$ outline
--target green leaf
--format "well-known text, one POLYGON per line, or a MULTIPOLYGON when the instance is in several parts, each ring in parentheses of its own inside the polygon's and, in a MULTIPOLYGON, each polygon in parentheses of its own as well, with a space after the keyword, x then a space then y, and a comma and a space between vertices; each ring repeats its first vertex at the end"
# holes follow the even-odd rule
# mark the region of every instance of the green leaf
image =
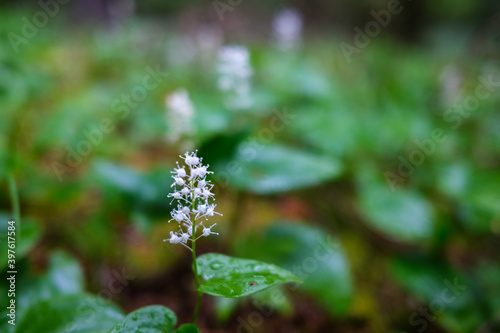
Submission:
POLYGON ((57 293, 64 294, 78 293, 83 291, 84 287, 84 281, 82 269, 76 259, 64 252, 60 251, 55 251, 50 258, 49 269, 45 278, 47 285, 53 290, 57 290, 57 293))
POLYGON ((490 313, 491 317, 498 316, 500 313, 500 268, 498 263, 492 262, 481 262, 474 270, 473 275, 475 279, 481 287, 481 295, 484 295, 483 300, 488 303, 488 308, 490 309, 490 313))
POLYGON ((433 236, 434 230, 434 223, 433 225, 434 213, 432 207, 427 200, 418 193, 413 191, 400 189, 392 191, 388 186, 373 183, 361 188, 359 207, 366 218, 366 222, 377 230, 394 239, 409 242, 417 242, 429 239, 433 236))
POLYGON ((240 303, 240 299, 236 298, 217 297, 214 301, 215 314, 218 321, 222 323, 227 323, 228 321, 237 309, 237 308, 240 303))
POLYGON ((336 239, 329 235, 327 231, 306 225, 287 222, 276 222, 261 235, 250 235, 238 241, 235 245, 235 251, 237 255, 276 263, 282 267, 296 273, 304 282, 301 289, 315 298, 329 311, 336 315, 342 315, 347 311, 353 299, 353 285, 348 262, 341 245, 336 239))
POLYGON ((435 184, 440 191, 444 194, 451 198, 459 198, 465 194, 467 190, 467 185, 469 181, 471 174, 470 167, 466 163, 462 162, 457 162, 444 165, 439 168, 436 173, 438 178, 435 184))
POLYGON ((236 258, 220 254, 210 253, 201 256, 197 259, 198 267, 198 271, 203 280, 201 285, 199 291, 216 296, 230 297, 232 298, 250 295, 272 286, 288 282, 301 282, 301 280, 290 272, 276 266, 259 261, 253 260, 236 258))
MULTIPOLYGON (((128 167, 101 160, 95 163, 93 169, 94 175, 98 182, 105 192, 110 198, 115 198, 117 193, 124 202, 119 201, 117 204, 121 208, 126 207, 129 212, 135 216, 141 216, 142 218, 139 223, 140 228, 148 230, 149 217, 164 216, 170 212, 171 206, 165 200, 165 189, 169 189, 172 181, 169 171, 163 170, 157 170, 144 174, 138 172, 128 167)), ((108 199, 107 202, 114 202, 108 199)))
POLYGON ((309 105, 307 107, 303 107, 296 111, 301 120, 296 122, 291 122, 290 127, 286 129, 294 136, 299 138, 315 148, 335 156, 343 156, 356 153, 356 135, 353 135, 359 130, 359 119, 346 107, 342 107, 334 112, 321 106, 309 105))
POLYGON ((218 172, 224 172, 228 163, 230 163, 237 150, 239 145, 246 139, 247 139, 250 132, 250 128, 244 128, 240 129, 235 129, 234 132, 220 134, 213 137, 204 142, 199 149, 199 156, 203 156, 203 162, 209 164, 211 169, 215 170, 217 175, 218 172))
POLYGON ((293 306, 292 302, 290 298, 285 291, 283 285, 279 285, 264 290, 251 296, 252 300, 252 303, 256 308, 261 309, 268 307, 266 310, 267 314, 271 315, 275 311, 283 316, 290 316, 293 312, 293 306))
MULTIPOLYGON (((266 316, 270 315, 276 312, 283 316, 290 316, 293 312, 293 305, 291 300, 285 291, 284 285, 278 285, 263 290, 250 296, 250 301, 253 305, 255 307, 259 309, 266 308, 266 316)), ((235 298, 217 297, 214 301, 215 314, 218 322, 223 323, 227 323, 235 313, 240 305, 248 303, 248 298, 235 298)))
POLYGON ((478 327, 487 320, 482 315, 481 311, 477 303, 477 297, 473 291, 478 289, 477 281, 468 279, 465 274, 448 267, 446 263, 428 257, 410 258, 406 257, 392 260, 391 265, 391 271, 397 282, 433 311, 436 310, 432 314, 446 331, 460 333, 475 332, 478 327))
POLYGON ((497 185, 500 184, 500 173, 496 172, 488 172, 478 173, 470 181, 467 189, 460 201, 460 214, 465 226, 469 231, 477 233, 483 233, 500 230, 500 192, 497 185))
POLYGON ((30 306, 25 315, 17 324, 14 332, 25 333, 38 333, 42 332, 61 333, 73 332, 84 333, 108 333, 115 323, 123 318, 122 312, 114 305, 96 296, 85 294, 73 294, 53 298, 49 300, 40 301, 30 306))
POLYGON ((320 69, 311 62, 304 59, 293 54, 282 54, 270 53, 263 58, 262 71, 266 73, 265 84, 273 91, 275 95, 284 95, 287 101, 308 97, 316 100, 327 99, 331 94, 336 92, 331 85, 334 78, 325 76, 325 68, 320 69), (290 68, 294 69, 292 72, 290 68))
POLYGON ((154 305, 150 306, 144 307, 130 313, 123 319, 121 323, 116 324, 110 333, 134 333, 138 332, 145 333, 164 333, 173 332, 173 328, 177 322, 177 318, 174 312, 168 308, 158 305, 154 305))
POLYGON ((227 167, 227 170, 235 170, 235 166, 239 168, 230 176, 230 184, 241 189, 260 194, 268 194, 284 192, 316 185, 335 178, 340 175, 342 169, 339 161, 331 156, 318 155, 282 145, 255 146, 248 142, 241 144, 235 158, 231 163, 231 168, 227 167))
POLYGON ((449 165, 441 168, 437 185, 442 192, 455 200, 458 204, 458 214, 463 225, 470 232, 482 234, 500 230, 500 193, 497 186, 500 182, 500 174, 496 171, 480 171, 472 168, 464 162, 449 165))
POLYGON ((83 292, 84 288, 84 282, 83 273, 77 260, 65 253, 60 251, 56 251, 50 255, 48 271, 41 277, 32 282, 28 282, 30 288, 21 291, 17 300, 25 307, 36 300, 47 299, 57 296, 67 294, 74 294, 83 292))
POLYGON ((198 327, 192 324, 186 324, 182 325, 174 332, 179 333, 200 333, 200 331, 198 327))
POLYGON ((28 217, 28 218, 23 219, 20 230, 21 232, 20 236, 17 240, 18 244, 17 245, 17 253, 21 256, 25 256, 36 244, 40 238, 42 233, 42 229, 40 224, 28 217))
MULTIPOLYGON (((26 218, 20 223, 16 223, 16 260, 19 260, 27 254, 37 243, 41 236, 41 226, 30 218, 26 218)), ((7 235, 8 229, 7 231, 8 224, 5 222, 0 226, 0 249, 3 253, 7 253, 7 235)), ((0 220, 3 221, 10 221, 9 215, 0 213, 0 220)), ((7 260, 2 260, 0 263, 0 271, 7 266, 7 260)))
MULTIPOLYGON (((225 131, 231 127, 231 121, 235 114, 229 113, 222 107, 221 102, 220 95, 209 93, 211 92, 198 91, 190 96, 197 111, 197 116, 194 120, 196 129, 192 135, 198 138, 209 137, 225 131)), ((205 157, 205 155, 201 155, 205 157)))
MULTIPOLYGON (((26 312, 35 304, 45 301, 68 295, 82 293, 84 288, 83 274, 78 262, 74 258, 63 252, 56 251, 52 253, 49 259, 49 266, 47 272, 40 277, 34 278, 28 274, 22 274, 16 283, 18 291, 16 294, 16 316, 17 320, 22 322, 27 316, 26 312)), ((0 332, 4 326, 2 320, 7 312, 3 310, 0 313, 0 332)))
POLYGON ((124 195, 132 197, 143 196, 148 198, 157 196, 157 191, 153 185, 145 180, 145 177, 141 174, 134 170, 125 166, 119 165, 106 161, 100 161, 94 164, 94 172, 98 179, 106 186, 124 195))

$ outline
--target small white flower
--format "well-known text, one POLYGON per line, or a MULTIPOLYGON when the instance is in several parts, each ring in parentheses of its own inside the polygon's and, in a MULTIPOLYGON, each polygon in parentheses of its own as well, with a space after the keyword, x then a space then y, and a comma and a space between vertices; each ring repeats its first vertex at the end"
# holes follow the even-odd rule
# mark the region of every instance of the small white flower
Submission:
POLYGON ((201 179, 198 183, 197 187, 200 188, 202 188, 206 186, 207 184, 207 182, 203 179, 201 179))
POLYGON ((178 177, 174 177, 175 183, 177 185, 181 186, 185 184, 185 180, 182 178, 178 177))
POLYGON ((180 192, 183 196, 188 196, 190 193, 190 189, 188 187, 184 187, 180 192))
POLYGON ((181 212, 176 211, 172 213, 172 216, 175 221, 180 222, 184 220, 184 214, 181 212))
POLYGON ((213 173, 208 171, 207 172, 208 165, 206 166, 201 166, 191 170, 191 174, 189 179, 191 180, 197 177, 201 178, 205 178, 208 173, 213 173))
POLYGON ((182 213, 186 215, 187 216, 190 212, 190 208, 186 206, 185 205, 182 209, 182 213))
POLYGON ((201 196, 202 194, 202 189, 198 188, 195 188, 193 191, 195 199, 196 198, 197 198, 201 196))
POLYGON ((191 237, 189 233, 182 233, 180 237, 182 243, 187 243, 187 240, 191 237))
POLYGON ((206 213, 207 209, 207 205, 205 204, 200 204, 194 211, 197 215, 194 217, 197 219, 201 216, 202 216, 206 213))
POLYGON ((209 197, 213 197, 214 194, 211 192, 210 191, 208 188, 204 188, 202 191, 202 196, 206 198, 204 199, 208 199, 209 197))
POLYGON ((215 208, 217 205, 215 204, 213 204, 209 206, 206 210, 205 216, 211 217, 215 214, 221 215, 220 213, 216 212, 215 213, 215 208))
POLYGON ((207 228, 202 224, 203 226, 202 236, 205 236, 206 237, 210 235, 211 234, 219 235, 218 233, 214 232, 211 231, 211 230, 216 224, 215 222, 213 225, 207 228))
POLYGON ((172 219, 180 223, 185 220, 187 220, 189 221, 188 215, 184 213, 183 208, 180 206, 177 207, 179 208, 172 210, 172 212, 171 213, 172 219))
POLYGON ((174 171, 177 177, 183 178, 187 176, 184 166, 181 169, 177 163, 178 168, 174 169, 174 171))
POLYGON ((187 152, 186 152, 184 157, 181 156, 181 158, 184 158, 186 164, 190 166, 191 167, 200 163, 200 157, 199 159, 196 155, 196 152, 194 152, 190 154, 187 152))
POLYGON ((164 239, 165 242, 170 242, 172 244, 177 244, 181 242, 182 241, 181 237, 180 237, 176 234, 174 232, 170 231, 170 239, 164 239))
MULTIPOLYGON (((186 227, 186 233, 190 235, 192 234, 193 229, 192 224, 184 223, 184 227, 186 227)), ((195 226, 195 233, 196 231, 198 227, 199 226, 195 226)))
POLYGON ((171 197, 175 198, 173 199, 180 200, 181 198, 181 193, 177 192, 173 192, 175 193, 172 193, 167 196, 171 197))

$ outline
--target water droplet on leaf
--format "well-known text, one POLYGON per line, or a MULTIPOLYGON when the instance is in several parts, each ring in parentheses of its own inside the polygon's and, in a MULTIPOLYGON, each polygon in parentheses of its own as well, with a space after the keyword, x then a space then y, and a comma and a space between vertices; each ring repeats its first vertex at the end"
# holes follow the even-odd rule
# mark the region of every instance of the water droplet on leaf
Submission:
POLYGON ((225 265, 219 261, 215 261, 211 263, 210 264, 210 268, 214 270, 217 270, 223 267, 225 265))

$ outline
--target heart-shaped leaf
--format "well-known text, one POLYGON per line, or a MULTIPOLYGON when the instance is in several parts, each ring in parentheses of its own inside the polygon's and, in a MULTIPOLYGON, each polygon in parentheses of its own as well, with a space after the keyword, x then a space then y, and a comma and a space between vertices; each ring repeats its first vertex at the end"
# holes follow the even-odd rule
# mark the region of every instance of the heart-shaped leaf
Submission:
MULTIPOLYGON (((25 319, 28 311, 33 311, 32 307, 36 308, 37 304, 44 304, 43 301, 47 301, 71 294, 79 294, 83 293, 84 287, 84 280, 82 271, 77 260, 63 252, 57 251, 52 253, 49 259, 49 266, 46 273, 35 278, 29 274, 21 274, 16 282, 16 286, 18 286, 18 292, 16 292, 16 320, 18 324, 16 326, 8 325, 4 319, 9 319, 6 315, 8 311, 4 302, 0 302, 4 309, 0 313, 0 332, 16 332, 13 328, 18 327, 25 319)), ((7 298, 4 299, 8 302, 7 298)))
POLYGON ((459 162, 441 168, 437 185, 441 192, 457 201, 458 205, 458 214, 462 223, 468 231, 476 233, 488 233, 493 230, 497 230, 500 222, 500 193, 497 186, 500 182, 500 173, 493 171, 481 172, 473 168, 468 164, 464 162, 459 162))
POLYGON ((392 192, 388 186, 373 184, 369 186, 362 187, 360 195, 360 207, 366 218, 367 223, 379 231, 397 240, 409 242, 416 242, 428 239, 432 237, 434 232, 434 227, 433 220, 434 216, 432 207, 428 201, 417 192, 414 191, 399 189, 392 192))
POLYGON ((316 105, 309 105, 296 110, 301 121, 291 123, 289 129, 290 134, 297 137, 320 150, 335 156, 343 156, 349 154, 355 154, 357 141, 356 133, 360 131, 359 124, 359 120, 351 111, 348 107, 340 106, 335 112, 316 105))
POLYGON ((491 230, 498 230, 500 222, 500 193, 498 190, 498 184, 500 184, 500 173, 496 172, 487 172, 475 174, 470 180, 466 192, 460 200, 460 214, 466 228, 472 232, 481 233, 491 232, 491 230))
POLYGON ((235 244, 236 254, 250 258, 274 262, 287 269, 291 270, 302 278, 304 282, 301 289, 317 299, 324 307, 336 315, 344 314, 348 309, 353 298, 353 286, 347 258, 339 241, 329 235, 327 231, 307 225, 286 222, 272 224, 263 234, 247 236, 235 244))
POLYGON ((173 332, 173 328, 177 322, 177 318, 174 312, 164 306, 156 305, 144 307, 130 313, 123 319, 121 323, 116 324, 110 333, 134 333, 138 332, 145 333, 164 333, 173 332))
MULTIPOLYGON (((480 280, 470 280, 466 274, 449 267, 446 263, 426 257, 404 257, 391 260, 391 271, 397 283, 430 308, 438 323, 448 332, 464 333, 469 332, 476 332, 479 326, 487 320, 477 305, 477 295, 473 290, 481 290, 480 280)), ((424 318, 421 312, 414 322, 424 318)))
POLYGON ((95 163, 94 170, 96 177, 102 185, 112 189, 112 190, 131 198, 142 197, 149 199, 158 196, 157 190, 152 183, 148 182, 145 178, 145 176, 130 168, 105 161, 100 161, 95 163))
POLYGON ((306 151, 302 151, 295 148, 279 145, 256 146, 249 141, 241 145, 235 158, 231 163, 232 167, 227 170, 235 170, 230 176, 229 183, 241 189, 260 194, 268 194, 284 192, 316 185, 339 176, 342 170, 341 165, 338 160, 330 156, 318 155, 306 151))
POLYGON ((211 295, 235 298, 250 295, 272 286, 288 282, 302 282, 299 278, 287 271, 274 265, 255 260, 236 258, 220 254, 211 253, 200 256, 197 260, 198 271, 203 280, 202 284, 198 290, 211 295))
POLYGON ((126 207, 126 211, 132 214, 132 219, 142 231, 149 231, 150 223, 155 218, 170 213, 171 206, 165 202, 165 189, 169 189, 172 181, 169 173, 164 170, 157 170, 144 174, 126 166, 113 163, 101 160, 95 163, 93 169, 96 180, 102 188, 104 192, 108 197, 107 201, 112 206, 115 198, 119 198, 118 203, 122 207, 126 207))
POLYGON ((32 304, 20 321, 16 323, 14 332, 31 333, 49 332, 54 333, 76 332, 83 333, 106 333, 112 328, 115 323, 123 318, 121 311, 114 305, 96 296, 85 294, 74 294, 55 297, 49 300, 45 300, 32 304))

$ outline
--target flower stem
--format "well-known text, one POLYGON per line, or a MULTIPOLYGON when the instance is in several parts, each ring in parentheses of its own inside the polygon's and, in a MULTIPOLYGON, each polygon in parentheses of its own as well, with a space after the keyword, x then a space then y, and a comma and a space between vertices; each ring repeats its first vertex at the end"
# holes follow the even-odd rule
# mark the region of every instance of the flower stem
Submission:
POLYGON ((193 317, 193 324, 195 324, 197 319, 203 293, 199 291, 198 290, 200 286, 200 282, 198 274, 197 263, 196 259, 195 246, 196 242, 195 235, 195 225, 193 225, 192 232, 192 248, 193 266, 193 270, 195 277, 197 293, 197 298, 196 305, 193 317))
POLYGON ((20 228, 19 226, 21 222, 20 219, 20 213, 19 196, 17 187, 16 182, 14 176, 12 172, 9 172, 7 179, 9 191, 12 207, 12 212, 13 218, 15 221, 17 225, 17 232, 19 238, 20 236, 20 228))
POLYGON ((193 324, 196 324, 196 322, 198 315, 201 303, 201 301, 203 294, 202 292, 198 292, 197 301, 193 317, 193 324))
MULTIPOLYGON (((197 293, 197 297, 196 304, 193 317, 193 324, 196 324, 196 322, 198 315, 202 297, 203 293, 199 291, 198 291, 200 287, 200 283, 197 266, 196 253, 195 248, 196 250, 196 221, 193 215, 192 220, 192 240, 191 244, 192 248, 193 268, 193 273, 194 271, 197 293)), ((195 202, 196 201, 193 197, 192 208, 192 210, 194 210, 195 202)))

